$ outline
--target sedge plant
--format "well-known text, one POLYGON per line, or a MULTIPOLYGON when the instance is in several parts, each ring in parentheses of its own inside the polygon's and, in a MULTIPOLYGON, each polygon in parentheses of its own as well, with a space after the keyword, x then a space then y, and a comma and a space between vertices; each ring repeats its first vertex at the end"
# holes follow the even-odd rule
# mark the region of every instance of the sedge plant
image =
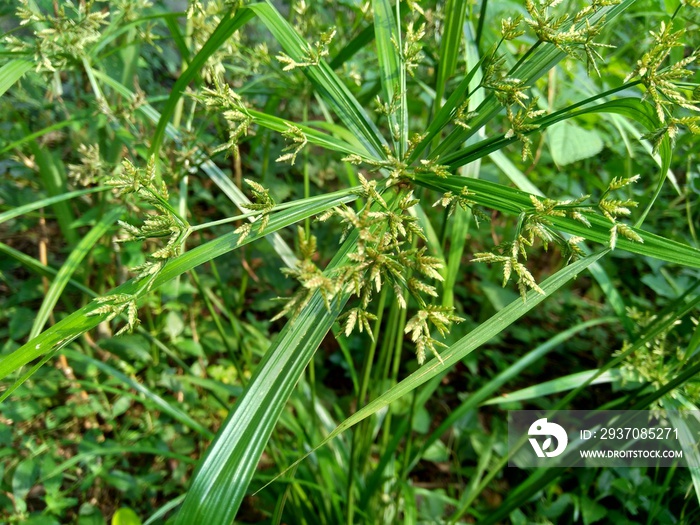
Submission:
MULTIPOLYGON (((274 3, 188 2, 187 12, 172 14, 144 2, 58 3, 52 8, 21 0, 15 15, 27 30, 10 32, 3 41, 7 61, 0 71, 0 93, 41 81, 58 105, 65 104, 64 75, 83 88, 90 109, 52 127, 67 127, 97 111, 104 140, 79 146, 76 161, 65 168, 30 135, 5 146, 39 174, 49 197, 0 214, 1 222, 51 206, 71 252, 53 280, 27 340, 0 359, 0 378, 11 378, 1 397, 5 402, 52 357, 95 366, 210 443, 198 458, 186 490, 151 516, 152 523, 171 513, 172 523, 231 523, 252 491, 268 501, 269 519, 335 523, 417 521, 421 499, 441 499, 411 483, 411 472, 424 457, 439 453, 442 433, 479 406, 533 400, 533 392, 514 392, 507 401, 492 397, 500 387, 564 340, 600 324, 621 323, 628 340, 598 368, 540 385, 549 394, 569 391, 562 408, 592 383, 636 384, 640 391, 620 396, 620 405, 641 408, 697 403, 692 381, 699 333, 696 327, 686 351, 667 359, 671 328, 696 316, 698 297, 693 287, 700 261, 692 226, 696 203, 686 191, 689 234, 672 236, 645 230, 669 185, 681 190, 671 170, 675 143, 698 132, 696 50, 684 26, 697 27, 696 2, 686 0, 659 20, 626 75, 603 91, 594 81, 604 76, 616 25, 637 8, 635 0, 607 0, 565 5, 555 0, 522 3, 514 16, 490 17, 495 3, 483 1, 479 12, 461 0, 440 3, 375 0, 350 7, 294 2, 285 16, 274 3), (415 434, 416 420, 452 370, 588 270, 605 294, 615 316, 581 323, 531 350, 462 401, 444 423, 415 434), (659 169, 588 178, 578 194, 555 187, 543 192, 515 163, 537 167, 547 129, 583 134, 578 122, 601 123, 606 118, 645 142, 659 169), (108 339, 130 333, 142 334, 211 393, 227 414, 215 432, 135 380, 83 351, 94 328, 108 339), (241 387, 233 393, 211 382, 161 343, 152 321, 144 316, 162 289, 183 286, 187 274, 201 296, 241 387), (233 256, 265 239, 281 262, 280 273, 295 285, 290 295, 270 308, 269 323, 284 323, 267 347, 247 354, 242 341, 256 330, 245 314, 245 283, 235 305, 218 275, 215 258, 233 256), (620 251, 683 270, 688 291, 678 290, 666 309, 654 315, 629 311, 604 267, 620 251), (112 246, 152 246, 121 280, 95 290, 71 280, 85 255, 110 231, 112 246), (355 400, 353 409, 329 411, 317 386, 317 350, 331 333, 343 357, 355 400), (500 285, 516 289, 492 316, 472 322, 456 292, 471 264, 496 274, 500 285), (136 79, 142 45, 154 52, 171 40, 182 62, 166 97, 150 97, 136 79), (240 210, 221 219, 201 221, 188 196, 199 176, 240 210), (594 90, 556 107, 551 99, 559 63, 591 76, 594 90), (77 239, 70 198, 94 198, 100 212, 87 236, 77 239), (320 151, 342 171, 335 192, 311 191, 325 184, 313 157, 320 151), (81 286, 83 300, 44 328, 65 286, 81 286), (489 221, 507 225, 501 238, 472 251, 466 242, 477 228, 497 230, 489 221), (299 197, 285 200, 273 174, 301 178, 299 197), (531 264, 545 249, 557 254, 556 269, 544 276, 531 264), (208 262, 222 296, 210 292, 197 271, 208 262), (508 179, 480 176, 488 162, 502 170, 508 179), (319 247, 321 234, 338 244, 330 254, 319 247), (353 341, 365 341, 360 362, 353 357, 353 341), (277 466, 273 476, 258 468, 269 459, 277 466)), ((474 447, 483 453, 460 492, 444 496, 442 519, 455 523, 469 512, 484 523, 519 519, 521 504, 556 483, 559 470, 531 474, 488 516, 476 504, 509 459, 494 434, 481 433, 474 447)), ((3 252, 39 272, 49 267, 5 246, 3 252)))

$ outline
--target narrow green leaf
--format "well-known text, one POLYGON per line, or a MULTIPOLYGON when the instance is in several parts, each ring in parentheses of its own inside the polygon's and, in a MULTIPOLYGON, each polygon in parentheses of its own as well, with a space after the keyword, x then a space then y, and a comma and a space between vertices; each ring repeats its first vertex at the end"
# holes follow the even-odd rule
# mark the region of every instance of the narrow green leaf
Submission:
MULTIPOLYGON (((130 21, 126 22, 121 17, 118 19, 112 19, 107 29, 102 32, 100 38, 90 50, 87 54, 93 58, 97 58, 101 51, 120 36, 128 32, 139 25, 146 24, 154 20, 164 20, 167 25, 177 19, 186 17, 186 12, 177 12, 163 11, 163 12, 146 15, 130 21)), ((113 48, 111 48, 106 54, 110 53, 113 48)))
MULTIPOLYGON (((29 144, 38 168, 39 175, 46 192, 51 196, 59 196, 67 193, 66 185, 66 179, 62 162, 55 157, 51 152, 40 146, 34 139, 29 144)), ((78 239, 77 233, 72 227, 75 218, 72 210, 65 200, 59 200, 51 205, 54 212, 63 236, 67 240, 69 245, 74 245, 78 239)))
MULTIPOLYGON (((605 95, 600 95, 539 118, 532 121, 537 127, 536 131, 542 131, 556 123, 587 114, 602 113, 617 113, 628 117, 642 124, 650 131, 656 129, 655 121, 650 114, 651 107, 637 98, 625 98, 602 103, 583 109, 579 109, 581 105, 589 103, 605 95)), ((504 134, 492 136, 447 155, 440 162, 455 168, 476 160, 517 142, 517 138, 506 138, 504 134)), ((662 157, 670 156, 670 147, 666 141, 661 146, 662 157)))
POLYGON ((401 37, 389 0, 373 0, 372 4, 373 10, 375 37, 381 84, 384 99, 384 103, 395 106, 393 111, 388 115, 389 127, 397 157, 401 158, 406 147, 408 133, 407 126, 406 87, 405 69, 396 46, 400 45, 401 37))
POLYGON ((496 165, 515 185, 518 189, 537 196, 544 196, 544 194, 528 179, 526 175, 515 166, 506 156, 502 151, 498 150, 489 154, 489 157, 496 165))
POLYGON ((187 87, 199 72, 211 55, 217 51, 234 32, 245 24, 253 17, 253 13, 247 9, 238 9, 232 8, 223 17, 217 27, 204 45, 191 61, 186 69, 180 76, 173 86, 171 93, 162 111, 149 148, 149 156, 158 152, 165 135, 166 129, 177 105, 178 101, 187 87))
MULTIPOLYGON (((596 373, 578 384, 575 389, 568 394, 554 406, 552 410, 558 410, 567 407, 576 396, 585 390, 590 383, 599 375, 622 363, 627 356, 645 346, 665 331, 676 324, 677 320, 681 319, 697 308, 700 303, 700 295, 685 302, 686 296, 690 295, 700 283, 696 282, 684 295, 656 314, 657 320, 645 329, 644 333, 632 345, 599 368, 596 373)), ((500 507, 494 512, 489 515, 481 522, 488 525, 497 523, 508 515, 510 511, 520 506, 534 494, 545 487, 564 472, 562 469, 538 469, 521 484, 512 491, 500 507)), ((628 409, 633 410, 640 410, 648 408, 649 404, 657 400, 670 390, 697 374, 700 370, 700 363, 683 370, 682 374, 662 387, 656 389, 647 397, 628 409)), ((508 454, 499 460, 488 475, 474 492, 474 497, 483 490, 508 462, 508 454)), ((454 523, 466 511, 473 498, 452 516, 451 522, 454 523)))
MULTIPOLYGON (((454 289, 459 275, 465 246, 470 225, 473 218, 471 210, 463 210, 459 208, 454 210, 450 226, 451 238, 447 265, 444 276, 442 305, 452 307, 454 299, 454 289)), ((471 23, 464 23, 466 59, 468 64, 474 63, 475 74, 469 84, 470 96, 467 102, 467 108, 470 112, 481 103, 484 95, 483 90, 478 87, 482 77, 480 66, 481 62, 474 40, 471 34, 471 23)), ((460 168, 458 172, 460 176, 470 178, 478 178, 481 166, 481 158, 460 168)), ((469 138, 467 142, 475 142, 486 134, 482 128, 473 136, 469 138)))
POLYGON ((442 106, 430 123, 425 131, 426 135, 415 148, 409 157, 408 164, 415 162, 420 155, 449 123, 453 121, 459 108, 469 94, 472 82, 479 71, 483 61, 483 57, 478 63, 473 66, 451 94, 444 106, 442 106))
POLYGON ((44 473, 39 480, 39 483, 59 475, 82 462, 90 461, 97 457, 104 456, 123 456, 126 454, 145 454, 174 459, 182 463, 190 464, 195 462, 192 458, 186 455, 173 452, 166 449, 139 445, 123 446, 89 444, 89 441, 84 441, 81 445, 90 447, 89 451, 77 453, 48 472, 44 473))
POLYGON ((10 61, 1 68, 0 69, 0 97, 27 72, 32 68, 33 64, 29 61, 18 59, 10 61))
POLYGON ((292 125, 298 127, 304 134, 309 143, 317 145, 332 151, 348 154, 354 154, 362 157, 366 157, 366 151, 362 148, 358 148, 348 142, 339 139, 303 124, 293 122, 255 110, 249 109, 248 111, 254 122, 261 126, 281 133, 289 130, 292 125))
MULTIPOLYGON (((181 55, 182 59, 185 64, 189 64, 190 58, 190 51, 184 37, 180 31, 180 27, 178 23, 177 16, 169 16, 164 18, 167 27, 181 55)), ((186 17, 186 13, 181 13, 181 16, 186 17)))
POLYGON ((33 133, 23 135, 22 138, 12 142, 0 150, 0 155, 12 150, 27 142, 40 137, 52 131, 58 130, 76 123, 83 121, 93 114, 93 110, 89 112, 83 112, 72 115, 70 119, 60 121, 44 128, 33 133))
MULTIPOLYGON (((0 242, 0 254, 3 254, 14 259, 31 271, 41 276, 54 277, 58 272, 56 269, 42 264, 38 260, 23 253, 0 242)), ((80 283, 70 278, 69 284, 84 293, 95 296, 94 292, 80 283)))
POLYGON ((102 186, 83 190, 78 190, 35 201, 9 210, 0 214, 0 224, 4 222, 44 207, 85 195, 104 191, 111 188, 102 186))
POLYGON ((448 81, 454 73, 459 56, 460 46, 466 15, 467 2, 463 0, 448 0, 445 9, 445 24, 440 43, 438 67, 435 89, 436 96, 434 102, 434 114, 438 112, 442 106, 442 99, 445 92, 445 88, 448 81))
MULTIPOLYGON (((328 310, 320 292, 316 291, 306 306, 296 319, 287 323, 282 331, 276 338, 257 367, 253 377, 221 428, 194 476, 191 486, 176 519, 176 525, 195 523, 207 523, 211 525, 227 525, 232 522, 243 499, 269 437, 299 378, 318 347, 342 310, 348 297, 344 295, 333 300, 328 310)), ((356 231, 344 243, 330 264, 329 270, 347 261, 347 255, 356 243, 357 235, 356 231)))
MULTIPOLYGON (((302 71, 312 83, 317 91, 350 131, 358 137, 370 156, 378 160, 385 159, 384 147, 386 142, 377 129, 373 122, 369 119, 364 110, 327 63, 322 60, 315 66, 302 67, 302 71)), ((293 59, 302 63, 307 57, 309 46, 280 14, 270 2, 250 5, 248 8, 260 18, 287 54, 293 59)))
POLYGON ((589 385, 615 382, 620 380, 619 371, 612 369, 600 374, 597 369, 572 374, 548 381, 491 399, 482 404, 486 405, 501 404, 538 398, 572 389, 578 386, 584 381, 591 379, 589 385))
MULTIPOLYGON (((446 178, 420 174, 416 176, 415 183, 443 193, 448 191, 459 192, 465 185, 474 195, 469 197, 480 205, 512 215, 517 215, 523 211, 532 210, 532 203, 528 194, 496 183, 478 179, 469 179, 453 176, 446 178)), ((700 267, 700 251, 692 247, 636 228, 632 228, 645 242, 639 243, 624 239, 618 239, 617 248, 681 265, 696 268, 700 267)), ((548 218, 556 229, 605 245, 609 242, 611 223, 599 214, 583 213, 591 223, 590 228, 572 219, 557 217, 548 218)))
POLYGON ((489 381, 477 391, 469 395, 456 409, 452 410, 449 416, 433 431, 414 455, 412 465, 420 459, 422 452, 443 435, 457 421, 470 411, 475 409, 481 404, 488 404, 497 403, 501 398, 497 398, 484 402, 487 398, 495 393, 502 386, 511 380, 518 377, 521 372, 534 364, 560 345, 578 333, 592 327, 607 323, 615 322, 616 318, 607 318, 595 319, 580 323, 556 335, 523 356, 505 370, 489 381))
POLYGON ((38 311, 29 336, 31 340, 40 333, 64 289, 74 272, 79 268, 82 261, 96 243, 120 217, 124 210, 118 206, 108 211, 78 243, 74 248, 60 269, 50 286, 38 311))

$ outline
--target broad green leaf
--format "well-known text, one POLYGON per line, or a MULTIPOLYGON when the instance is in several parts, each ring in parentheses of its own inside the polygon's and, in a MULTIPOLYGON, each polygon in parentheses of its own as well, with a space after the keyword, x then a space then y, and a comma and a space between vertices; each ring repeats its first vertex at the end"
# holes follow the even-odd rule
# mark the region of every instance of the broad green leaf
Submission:
POLYGON ((130 508, 126 507, 122 507, 115 513, 111 521, 111 525, 142 525, 141 521, 137 514, 130 508))
POLYGON ((12 492, 17 510, 21 512, 25 512, 27 508, 25 499, 28 495, 30 490, 35 484, 39 475, 39 464, 35 458, 29 457, 19 462, 16 467, 12 476, 12 492))
POLYGON ((599 503, 585 496, 580 497, 580 507, 584 525, 590 525, 599 521, 604 518, 607 514, 608 509, 599 503))
POLYGON ((32 63, 28 61, 19 59, 15 59, 5 64, 0 70, 0 97, 27 72, 33 67, 32 63))
POLYGON ((595 156, 602 151, 604 145, 597 132, 584 129, 574 124, 565 121, 556 124, 550 127, 547 134, 552 158, 557 165, 562 166, 595 156))

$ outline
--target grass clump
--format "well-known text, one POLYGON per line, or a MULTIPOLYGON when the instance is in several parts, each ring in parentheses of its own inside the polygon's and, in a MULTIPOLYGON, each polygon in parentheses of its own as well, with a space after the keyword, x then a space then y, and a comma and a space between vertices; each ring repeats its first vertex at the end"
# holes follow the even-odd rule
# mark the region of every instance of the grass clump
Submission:
POLYGON ((0 143, 0 334, 0 437, 0 521, 15 523, 215 523, 248 522, 327 523, 456 522, 500 523, 691 522, 698 511, 696 472, 683 470, 516 471, 507 468, 506 411, 515 408, 658 409, 697 407, 697 247, 698 17, 695 2, 680 2, 664 13, 643 0, 506 2, 292 2, 285 10, 271 2, 189 1, 180 13, 157 1, 20 1, 1 10, 0 103, 7 117, 0 143))

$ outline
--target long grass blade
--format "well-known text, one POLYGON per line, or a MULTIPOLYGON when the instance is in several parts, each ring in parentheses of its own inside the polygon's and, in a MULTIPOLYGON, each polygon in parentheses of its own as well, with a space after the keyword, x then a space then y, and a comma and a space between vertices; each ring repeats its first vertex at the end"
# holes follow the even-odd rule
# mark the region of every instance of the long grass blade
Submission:
POLYGON ((507 382, 519 376, 519 374, 534 364, 560 345, 578 333, 587 329, 607 323, 615 322, 616 318, 602 318, 583 322, 558 334, 529 352, 523 356, 505 370, 489 381, 482 387, 467 397, 458 407, 451 411, 450 415, 435 429, 423 443, 419 451, 415 454, 411 464, 415 464, 427 448, 438 439, 457 421, 470 411, 475 409, 482 404, 495 404, 503 397, 498 397, 491 400, 485 401, 507 382))
POLYGON ((385 103, 393 107, 387 116, 389 123, 390 133, 398 159, 402 157, 406 147, 408 133, 407 126, 406 87, 405 69, 398 48, 402 40, 389 0, 372 0, 375 37, 383 97, 385 103))
MULTIPOLYGON (((495 183, 479 179, 467 179, 455 176, 440 178, 433 175, 417 175, 415 180, 418 184, 443 193, 450 191, 460 191, 465 187, 475 194, 471 197, 477 204, 511 215, 517 215, 525 211, 532 211, 532 201, 527 193, 495 183)), ((633 230, 643 239, 642 243, 634 242, 627 239, 619 239, 616 247, 624 250, 681 265, 696 268, 700 267, 700 250, 684 244, 638 229, 633 230)), ((585 213, 591 224, 590 228, 572 219, 557 217, 549 217, 554 227, 572 235, 580 236, 586 239, 605 245, 609 243, 611 223, 601 216, 589 213, 585 213)))
MULTIPOLYGON (((195 523, 207 523, 211 525, 228 525, 235 517, 268 439, 301 374, 318 347, 342 310, 347 299, 347 295, 334 299, 327 309, 321 293, 317 290, 296 319, 287 323, 259 364, 253 377, 226 420, 195 474, 189 491, 175 521, 177 525, 195 523)), ((356 242, 356 233, 345 241, 329 266, 333 268, 345 262, 348 254, 356 242)))
POLYGON ((28 71, 33 67, 32 63, 28 61, 19 59, 15 59, 4 65, 0 70, 0 97, 28 71))
POLYGON ((439 58, 435 90, 436 95, 433 105, 434 109, 433 114, 437 113, 442 108, 442 100, 447 83, 454 73, 460 53, 460 46, 466 15, 467 2, 463 0, 448 0, 445 9, 445 27, 441 39, 439 53, 439 58))
POLYGON ((9 210, 0 214, 0 224, 4 222, 26 214, 39 209, 61 202, 85 195, 104 191, 110 189, 109 187, 96 187, 82 190, 78 190, 35 201, 29 203, 9 210))
MULTIPOLYGON (((35 159, 38 169, 40 178, 47 193, 51 196, 59 196, 67 193, 65 172, 61 161, 54 157, 52 153, 41 147, 34 139, 29 144, 35 159)), ((51 205, 54 212, 63 237, 67 240, 70 245, 74 245, 78 240, 77 232, 73 229, 72 225, 75 219, 72 209, 65 200, 58 200, 51 205)))
MULTIPOLYGON (((360 105, 347 88, 326 62, 320 60, 317 65, 302 68, 303 73, 308 77, 317 91, 350 131, 357 136, 371 157, 380 160, 385 158, 384 148, 386 142, 360 105)), ((250 5, 248 8, 260 18, 284 50, 293 60, 302 63, 308 60, 309 46, 280 14, 270 2, 250 5)))
POLYGON ((575 373, 548 381, 494 398, 484 402, 484 405, 502 404, 511 402, 522 401, 539 398, 549 395, 573 389, 581 384, 581 382, 590 380, 589 384, 591 385, 616 382, 620 380, 619 372, 615 369, 608 370, 602 374, 596 369, 575 373))
POLYGON ((362 148, 358 148, 350 143, 317 130, 307 125, 296 123, 259 111, 249 109, 248 112, 255 123, 268 129, 282 133, 288 131, 292 125, 297 127, 302 131, 309 143, 317 145, 329 150, 339 152, 347 155, 352 154, 362 157, 366 157, 366 151, 362 148))

